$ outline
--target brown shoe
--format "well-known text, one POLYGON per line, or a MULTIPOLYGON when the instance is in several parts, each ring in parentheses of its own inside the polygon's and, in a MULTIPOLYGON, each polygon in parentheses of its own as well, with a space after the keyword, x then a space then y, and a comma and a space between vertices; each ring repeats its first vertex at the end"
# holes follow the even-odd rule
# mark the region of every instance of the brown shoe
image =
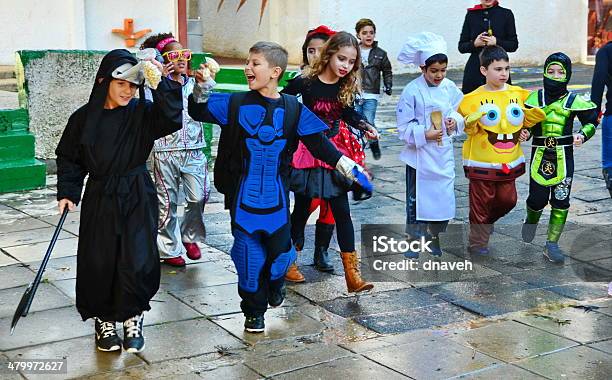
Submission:
POLYGON ((359 267, 359 262, 357 257, 357 253, 353 251, 354 252, 342 252, 341 254, 342 262, 344 267, 345 277, 347 288, 349 293, 358 292, 369 290, 373 288, 373 284, 364 281, 361 277, 359 267))
POLYGON ((287 281, 296 283, 300 283, 305 281, 305 277, 303 275, 299 270, 296 263, 294 262, 288 269, 284 279, 287 281))

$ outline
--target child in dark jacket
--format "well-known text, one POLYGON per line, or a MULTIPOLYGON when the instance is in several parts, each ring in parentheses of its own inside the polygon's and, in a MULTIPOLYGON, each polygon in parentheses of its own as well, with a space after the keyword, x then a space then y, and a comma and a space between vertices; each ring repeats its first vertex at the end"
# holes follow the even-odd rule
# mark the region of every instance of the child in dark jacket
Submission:
MULTIPOLYGON (((373 21, 369 19, 363 18, 357 22, 355 28, 357 37, 360 41, 359 47, 362 64, 362 92, 361 96, 355 103, 355 107, 356 111, 363 114, 369 124, 375 126, 375 116, 380 94, 381 71, 383 79, 384 91, 387 95, 392 95, 392 68, 386 52, 378 46, 378 42, 375 41, 376 31, 376 27, 373 21)), ((370 145, 373 155, 376 160, 380 159, 381 153, 378 140, 371 140, 370 145)))

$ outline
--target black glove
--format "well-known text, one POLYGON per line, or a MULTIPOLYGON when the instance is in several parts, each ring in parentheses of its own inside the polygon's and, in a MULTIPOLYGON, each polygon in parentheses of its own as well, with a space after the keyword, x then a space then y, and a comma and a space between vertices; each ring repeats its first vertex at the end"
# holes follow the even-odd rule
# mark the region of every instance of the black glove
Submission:
POLYGON ((390 97, 392 94, 392 88, 389 88, 385 87, 384 90, 385 94, 389 95, 390 97))

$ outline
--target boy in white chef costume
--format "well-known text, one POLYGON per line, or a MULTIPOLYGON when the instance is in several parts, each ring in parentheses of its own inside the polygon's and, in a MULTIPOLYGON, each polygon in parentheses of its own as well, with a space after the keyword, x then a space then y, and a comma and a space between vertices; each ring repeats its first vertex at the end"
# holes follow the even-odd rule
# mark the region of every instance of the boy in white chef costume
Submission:
MULTIPOLYGON (((406 231, 414 240, 423 236, 432 241, 430 247, 434 256, 441 256, 438 234, 445 231, 449 220, 455 217, 455 198, 454 189, 455 167, 453 153, 453 137, 463 133, 464 121, 457 109, 464 95, 451 80, 445 78, 448 63, 446 43, 442 37, 430 32, 423 32, 409 38, 398 55, 398 61, 405 64, 413 64, 421 67, 422 75, 410 82, 403 90, 397 108, 397 118, 399 138, 406 144, 399 157, 406 165, 406 231)), ((418 253, 407 252, 406 257, 418 258, 418 253)))

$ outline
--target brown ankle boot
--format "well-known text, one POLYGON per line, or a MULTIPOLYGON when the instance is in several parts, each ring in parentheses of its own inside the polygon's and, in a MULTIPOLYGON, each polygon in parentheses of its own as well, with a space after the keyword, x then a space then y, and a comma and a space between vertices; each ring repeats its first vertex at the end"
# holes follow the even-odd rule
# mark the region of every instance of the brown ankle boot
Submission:
POLYGON ((349 293, 358 292, 369 290, 373 288, 373 284, 364 281, 361 277, 359 267, 359 262, 357 257, 357 253, 354 251, 352 252, 342 252, 341 256, 345 274, 345 278, 347 287, 349 293))
POLYGON ((305 277, 303 275, 299 270, 296 263, 294 262, 295 263, 291 264, 287 271, 285 275, 285 280, 290 282, 299 283, 303 282, 305 281, 305 277))
MULTIPOLYGON (((286 274, 285 275, 285 280, 290 282, 299 283, 303 282, 305 281, 305 277, 303 275, 299 270, 296 263, 297 259, 297 257, 296 256, 296 261, 293 262, 288 269, 286 274)), ((297 255, 302 249, 302 245, 295 244, 295 248, 297 255)))

